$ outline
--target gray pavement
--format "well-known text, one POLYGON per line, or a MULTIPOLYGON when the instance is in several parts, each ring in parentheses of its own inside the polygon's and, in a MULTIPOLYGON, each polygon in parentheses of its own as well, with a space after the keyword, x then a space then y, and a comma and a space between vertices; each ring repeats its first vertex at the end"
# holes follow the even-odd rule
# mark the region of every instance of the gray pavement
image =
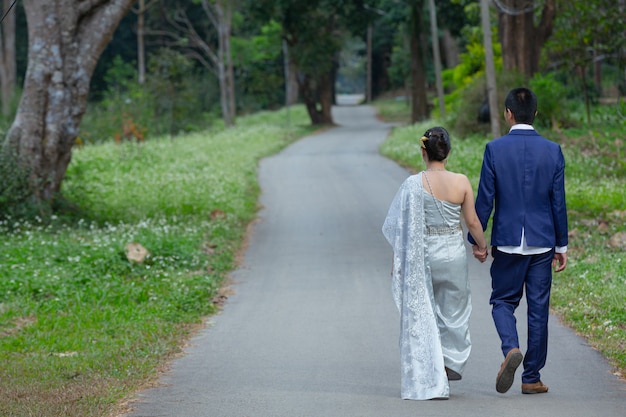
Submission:
MULTIPOLYGON (((339 127, 303 139, 260 163, 259 176, 262 192, 259 222, 254 226, 242 265, 232 274, 234 295, 229 298, 222 312, 210 319, 207 325, 190 342, 183 356, 173 361, 171 369, 161 377, 157 387, 137 393, 128 417, 361 417, 445 416, 626 417, 626 384, 615 377, 606 361, 578 336, 551 317, 549 357, 542 378, 551 391, 542 395, 521 395, 520 370, 510 391, 502 395, 495 392, 495 377, 502 359, 488 304, 490 285, 489 266, 470 259, 473 311, 471 322, 473 350, 462 381, 451 383, 451 398, 447 401, 411 401, 399 399, 400 380, 398 342, 399 317, 391 297, 389 277, 391 250, 381 234, 382 222, 395 191, 409 173, 378 154, 378 147, 392 127, 377 121, 371 106, 334 107, 333 112, 339 127)), ((521 340, 525 340, 524 306, 518 315, 521 340)))

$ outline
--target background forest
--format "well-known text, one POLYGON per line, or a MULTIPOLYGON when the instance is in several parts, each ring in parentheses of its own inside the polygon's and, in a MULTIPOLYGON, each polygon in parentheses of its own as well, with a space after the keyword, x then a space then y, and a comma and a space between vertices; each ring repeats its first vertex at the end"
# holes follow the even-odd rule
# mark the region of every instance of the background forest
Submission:
MULTIPOLYGON (((223 0, 217 1, 144 0, 131 3, 98 60, 90 80, 84 113, 74 139, 81 143, 96 143, 122 137, 145 138, 170 135, 233 124, 236 116, 304 101, 313 124, 333 122, 326 106, 334 100, 334 93, 364 93, 369 100, 384 97, 404 98, 412 107, 411 123, 443 112, 461 134, 488 130, 484 105, 486 101, 485 58, 480 3, 474 0, 432 0, 437 12, 431 14, 429 1, 276 1, 223 0), (438 81, 441 85, 445 107, 439 106, 438 81)), ((528 1, 496 0, 490 10, 494 57, 500 96, 510 85, 529 83, 543 99, 539 122, 546 126, 568 126, 581 122, 581 116, 573 110, 605 100, 614 100, 625 91, 624 46, 624 13, 614 13, 615 8, 624 10, 624 0, 559 1, 555 0, 528 1)), ((15 117, 28 62, 28 27, 22 2, 3 0, 7 17, 3 23, 2 86, 2 131, 7 132, 15 117)))

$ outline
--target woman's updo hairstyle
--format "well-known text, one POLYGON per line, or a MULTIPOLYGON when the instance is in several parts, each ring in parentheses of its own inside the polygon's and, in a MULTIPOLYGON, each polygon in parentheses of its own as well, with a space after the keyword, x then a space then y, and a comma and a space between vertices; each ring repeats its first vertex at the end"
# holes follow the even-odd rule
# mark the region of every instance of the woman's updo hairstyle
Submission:
POLYGON ((442 161, 446 159, 451 149, 449 134, 443 127, 433 127, 425 132, 423 137, 420 140, 422 149, 425 149, 429 160, 434 161, 442 161))

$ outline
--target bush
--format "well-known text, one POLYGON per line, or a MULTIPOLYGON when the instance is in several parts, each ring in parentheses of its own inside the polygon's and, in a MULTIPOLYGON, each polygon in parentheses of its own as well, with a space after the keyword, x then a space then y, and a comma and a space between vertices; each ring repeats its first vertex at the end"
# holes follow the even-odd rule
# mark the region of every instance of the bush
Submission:
MULTIPOLYGON (((480 108, 487 100, 487 90, 485 76, 476 76, 472 82, 467 84, 464 88, 455 93, 455 100, 450 103, 451 111, 446 118, 447 120, 446 124, 454 126, 453 130, 463 137, 474 134, 487 134, 491 131, 489 122, 480 122, 478 117, 480 108)), ((519 74, 512 71, 503 71, 497 75, 497 97, 498 109, 503 110, 505 98, 510 89, 517 87, 524 84, 523 77, 519 74)), ((508 130, 500 113, 501 120, 501 134, 508 130)))
POLYGON ((106 75, 108 90, 104 93, 102 101, 89 103, 87 111, 82 121, 79 136, 82 143, 100 143, 113 140, 141 140, 166 134, 174 135, 194 131, 201 131, 213 124, 220 114, 219 103, 219 90, 214 79, 195 70, 191 61, 178 53, 163 50, 151 58, 145 85, 138 83, 133 63, 125 63, 116 57, 113 65, 106 75))
POLYGON ((29 171, 19 160, 16 154, 10 148, 6 147, 0 150, 0 177, 2 180, 0 183, 0 220, 12 217, 32 217, 32 213, 37 211, 30 199, 31 194, 29 182, 29 171))
POLYGON ((535 74, 529 82, 529 87, 534 91, 538 98, 538 110, 535 124, 539 126, 556 128, 563 125, 569 125, 566 109, 566 104, 567 90, 563 84, 558 81, 552 72, 547 74, 535 74))

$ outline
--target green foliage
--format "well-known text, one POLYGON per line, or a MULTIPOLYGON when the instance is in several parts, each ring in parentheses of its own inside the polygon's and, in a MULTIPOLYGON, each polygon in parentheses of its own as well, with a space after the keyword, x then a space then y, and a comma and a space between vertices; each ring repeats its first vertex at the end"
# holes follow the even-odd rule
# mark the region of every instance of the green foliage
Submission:
POLYGON ((142 85, 137 80, 133 63, 126 63, 117 57, 105 77, 110 90, 104 91, 102 101, 89 103, 87 111, 82 121, 79 134, 80 142, 88 144, 110 141, 117 137, 121 140, 137 141, 136 136, 123 137, 125 128, 133 127, 136 131, 144 133, 144 139, 161 135, 201 130, 214 123, 220 111, 215 108, 218 104, 218 91, 213 78, 200 73, 191 65, 190 61, 172 50, 164 50, 163 54, 156 54, 151 59, 146 83, 142 85))
MULTIPOLYGON (((466 51, 460 55, 460 61, 461 63, 452 69, 444 70, 444 80, 446 80, 444 87, 451 89, 462 89, 473 82, 480 77, 484 77, 485 71, 485 50, 481 41, 477 40, 467 45, 466 51)), ((502 70, 503 66, 502 60, 501 45, 495 42, 493 46, 494 52, 494 64, 497 72, 502 70)))
POLYGON ((34 217, 37 213, 37 208, 30 199, 31 191, 29 180, 29 172, 25 164, 21 164, 16 154, 12 151, 10 147, 6 146, 0 148, 0 177, 2 180, 0 183, 0 220, 16 217, 34 217))
POLYGON ((534 125, 545 127, 556 127, 570 124, 568 121, 568 115, 566 107, 566 99, 567 89, 556 78, 554 73, 543 74, 537 73, 529 80, 529 86, 538 97, 538 110, 534 125))
MULTIPOLYGON (((447 107, 449 110, 446 117, 447 124, 454 126, 453 130, 463 137, 476 133, 486 134, 490 132, 490 124, 481 122, 478 119, 479 111, 481 107, 487 100, 487 95, 486 80, 484 76, 477 76, 463 88, 456 91, 446 97, 447 107)), ((496 77, 497 81, 497 98, 498 108, 503 110, 504 102, 506 95, 510 89, 523 84, 523 78, 521 75, 511 71, 497 73, 496 77)), ((506 127, 502 118, 501 129, 501 133, 505 133, 506 127)))
POLYGON ((392 122, 409 123, 411 116, 411 110, 409 101, 404 96, 388 99, 377 99, 373 102, 376 108, 378 116, 387 122, 392 122))
POLYGON ((116 403, 153 376, 160 366, 177 351, 181 341, 204 316, 215 311, 218 303, 217 291, 234 262, 248 223, 255 216, 259 191, 256 178, 257 160, 278 151, 308 131, 305 108, 292 106, 288 125, 286 112, 262 113, 240 119, 239 126, 226 130, 185 135, 174 140, 155 138, 140 145, 135 143, 86 145, 74 153, 63 187, 64 196, 78 205, 80 216, 67 220, 53 216, 50 222, 7 219, 0 221, 0 350, 0 415, 75 416, 95 416, 110 415, 116 403), (142 262, 129 261, 126 248, 129 243, 138 243, 148 250, 148 254, 142 262))
POLYGON ((161 133, 154 123, 155 103, 154 94, 145 86, 140 85, 137 80, 136 70, 133 63, 124 62, 120 57, 116 57, 105 77, 109 90, 103 93, 103 99, 98 102, 90 102, 86 113, 82 120, 79 135, 80 141, 85 144, 96 143, 113 140, 114 136, 123 134, 123 127, 126 121, 130 120, 137 125, 145 127, 150 126, 146 131, 146 135, 153 135, 161 133))
POLYGON ((148 63, 147 85, 156 102, 155 116, 156 120, 166 120, 169 125, 168 131, 172 137, 180 132, 186 132, 194 129, 189 125, 188 120, 198 120, 202 114, 201 97, 196 93, 198 78, 194 76, 193 61, 175 50, 163 48, 151 56, 148 63))
POLYGON ((388 69, 389 80, 391 89, 405 88, 408 80, 410 79, 410 52, 408 46, 404 40, 405 37, 402 30, 395 33, 394 44, 391 55, 391 64, 388 69))
POLYGON ((625 21, 624 14, 617 11, 614 0, 588 0, 563 2, 559 6, 554 32, 547 46, 546 53, 553 57, 557 56, 564 61, 569 68, 584 67, 590 64, 596 56, 604 54, 617 54, 626 44, 626 37, 617 35, 623 33, 625 21))
POLYGON ((272 21, 261 27, 260 32, 246 37, 237 36, 231 37, 231 47, 233 64, 237 70, 237 81, 236 85, 238 106, 244 113, 272 108, 284 103, 284 65, 282 51, 281 27, 277 22, 272 21))

